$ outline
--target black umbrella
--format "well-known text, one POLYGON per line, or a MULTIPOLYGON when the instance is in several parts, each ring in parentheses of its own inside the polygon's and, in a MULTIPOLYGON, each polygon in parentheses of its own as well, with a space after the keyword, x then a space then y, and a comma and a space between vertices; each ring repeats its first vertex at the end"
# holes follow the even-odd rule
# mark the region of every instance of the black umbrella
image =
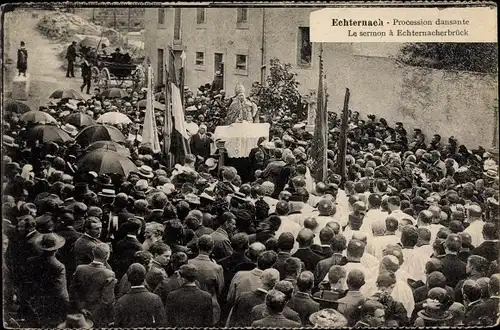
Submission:
POLYGON ((96 141, 86 148, 86 151, 102 150, 116 152, 119 154, 127 157, 131 155, 129 149, 116 142, 112 141, 96 141))
POLYGON ((65 117, 65 122, 70 124, 78 128, 81 128, 89 126, 96 125, 96 123, 92 117, 84 113, 79 112, 77 113, 73 113, 65 117))
POLYGON ((75 137, 76 141, 82 146, 90 145, 92 143, 98 141, 104 141, 125 142, 126 140, 125 136, 116 128, 111 126, 105 125, 93 125, 85 128, 75 137))
POLYGON ((119 88, 113 87, 114 88, 110 88, 104 91, 100 94, 102 97, 109 98, 122 98, 128 96, 128 93, 125 91, 119 88))
POLYGON ((52 93, 49 98, 58 99, 70 99, 81 100, 85 100, 85 99, 81 93, 73 89, 66 89, 64 90, 57 90, 52 93))
POLYGON ((130 159, 115 152, 100 149, 86 153, 76 160, 78 171, 85 172, 93 171, 99 174, 120 174, 126 176, 128 176, 130 172, 134 172, 138 170, 135 164, 130 159))
POLYGON ((34 110, 35 111, 30 111, 25 113, 20 117, 20 121, 24 122, 25 123, 30 123, 35 124, 42 123, 46 124, 53 123, 57 123, 57 120, 51 115, 45 112, 34 110))
POLYGON ((7 113, 25 113, 31 111, 30 107, 26 104, 22 102, 15 100, 9 100, 11 101, 7 101, 4 108, 7 113))
POLYGON ((72 140, 71 136, 60 128, 56 126, 50 125, 38 125, 30 129, 29 129, 26 136, 27 140, 32 141, 38 140, 44 143, 57 142, 64 142, 72 140))

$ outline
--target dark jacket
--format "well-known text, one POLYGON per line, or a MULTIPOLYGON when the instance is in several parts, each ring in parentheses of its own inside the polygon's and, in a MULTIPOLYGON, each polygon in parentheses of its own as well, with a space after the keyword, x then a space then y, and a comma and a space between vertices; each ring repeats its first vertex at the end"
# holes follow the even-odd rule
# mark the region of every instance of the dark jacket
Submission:
POLYGON ((258 289, 250 292, 243 292, 235 302, 233 306, 231 317, 229 322, 229 326, 234 327, 247 327, 251 326, 252 322, 251 315, 250 311, 256 306, 264 303, 267 292, 262 289, 258 289))
MULTIPOLYGON (((74 248, 74 253, 76 265, 88 264, 93 261, 93 250, 95 246, 101 242, 101 241, 86 234, 83 235, 75 241, 74 248)), ((109 265, 105 265, 110 269, 109 265)))
POLYGON ((315 286, 319 286, 319 285, 323 280, 328 273, 329 270, 332 266, 337 265, 344 266, 347 262, 347 258, 339 253, 335 253, 330 257, 319 261, 314 270, 315 282, 315 286))
POLYGON ((455 288, 459 281, 466 278, 466 264, 461 261, 457 255, 448 254, 442 258, 442 272, 445 276, 447 280, 446 285, 451 286, 449 287, 455 288))
MULTIPOLYGON (((268 316, 268 314, 267 307, 265 303, 263 303, 254 307, 251 311, 251 317, 253 322, 257 321, 257 320, 261 320, 268 316)), ((301 324, 301 320, 300 315, 289 307, 285 306, 283 310, 283 316, 287 319, 298 323, 301 324)))
POLYGON ((59 324, 64 319, 69 307, 69 297, 66 280, 66 271, 64 265, 53 256, 42 255, 34 257, 28 259, 26 265, 28 274, 27 279, 27 285, 25 288, 30 292, 24 292, 23 296, 27 298, 35 313, 37 314, 40 321, 40 326, 53 326, 59 324))
POLYGON ((292 257, 291 253, 283 251, 278 253, 278 257, 276 262, 274 266, 272 267, 278 270, 280 274, 280 280, 283 280, 286 275, 285 272, 284 265, 285 267, 285 262, 288 258, 292 257))
POLYGON ((134 287, 127 293, 123 297, 119 298, 115 306, 115 322, 114 326, 119 327, 135 328, 136 327, 160 327, 164 326, 166 317, 164 308, 161 299, 156 295, 150 292, 144 287, 134 287))
POLYGON ((405 308, 402 303, 394 300, 391 296, 381 292, 377 292, 371 297, 380 302, 384 307, 385 312, 386 316, 385 318, 386 324, 391 325, 395 322, 397 322, 397 325, 401 327, 409 325, 409 321, 407 316, 407 312, 405 308))
POLYGON ((70 226, 68 227, 62 228, 56 233, 65 239, 65 245, 60 249, 58 251, 56 256, 66 267, 67 282, 69 286, 71 282, 71 277, 76 269, 76 265, 74 253, 74 246, 77 239, 83 235, 70 226))
POLYGON ((302 326, 299 322, 293 321, 286 318, 283 313, 278 315, 270 315, 263 318, 252 323, 251 327, 254 328, 298 328, 302 326))
POLYGON ((297 291, 293 296, 288 305, 290 308, 298 313, 301 319, 302 325, 306 325, 310 324, 309 320, 309 316, 315 312, 319 311, 319 303, 314 301, 309 294, 303 292, 297 291))
POLYGON ((309 248, 300 248, 291 256, 299 258, 304 264, 305 265, 305 269, 314 272, 317 264, 321 261, 322 257, 319 255, 315 253, 309 248))
POLYGON ((108 326, 113 319, 113 304, 115 300, 115 296, 114 291, 117 280, 113 271, 98 263, 93 262, 87 265, 81 265, 77 267, 72 279, 72 283, 70 287, 71 300, 77 309, 88 309, 92 314, 92 318, 96 325, 104 327, 108 326))
POLYGON ((190 140, 190 145, 191 151, 194 155, 204 157, 202 158, 206 159, 210 157, 210 150, 211 140, 205 133, 204 137, 197 133, 198 134, 193 135, 190 140))
MULTIPOLYGON (((154 293, 158 295, 161 299, 165 307, 168 295, 168 294, 182 287, 185 283, 184 279, 180 276, 178 272, 175 272, 174 274, 166 279, 165 279, 158 285, 154 291, 154 293)), ((196 281, 196 285, 200 288, 200 285, 198 281, 196 281)))
POLYGON ((346 317, 348 321, 348 326, 354 326, 356 321, 354 314, 358 305, 365 297, 358 291, 348 291, 345 297, 338 300, 339 304, 338 311, 346 317))
POLYGON ((17 54, 17 69, 20 70, 26 70, 28 62, 27 61, 28 57, 28 53, 26 48, 19 48, 17 54))
POLYGON ((484 242, 474 249, 472 252, 473 255, 477 255, 481 256, 485 258, 490 262, 492 262, 498 259, 500 252, 500 242, 498 241, 484 241, 484 242))
POLYGON ((212 256, 214 260, 219 260, 226 257, 230 256, 233 252, 229 238, 227 232, 223 229, 219 227, 219 228, 210 235, 214 241, 214 248, 212 252, 212 256))
POLYGON ((213 324, 213 317, 212 298, 210 294, 194 286, 184 286, 170 293, 167 298, 165 306, 167 315, 167 321, 166 326, 171 327, 211 327, 213 324))
POLYGON ((116 274, 117 278, 121 278, 126 272, 128 268, 133 262, 134 254, 138 251, 142 250, 142 244, 135 237, 127 236, 118 242, 117 242, 115 250, 113 251, 112 266, 116 274))
POLYGON ((81 65, 81 73, 83 78, 90 78, 92 74, 91 73, 91 66, 88 62, 84 61, 81 65))
POLYGON ((76 47, 72 45, 71 45, 67 47, 66 59, 73 61, 75 61, 77 54, 76 47))

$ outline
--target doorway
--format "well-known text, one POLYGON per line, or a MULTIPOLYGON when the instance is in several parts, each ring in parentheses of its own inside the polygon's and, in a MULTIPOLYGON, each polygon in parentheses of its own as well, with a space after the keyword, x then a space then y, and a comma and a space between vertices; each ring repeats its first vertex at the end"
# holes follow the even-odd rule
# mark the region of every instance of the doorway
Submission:
POLYGON ((223 53, 214 53, 214 80, 217 84, 218 85, 213 88, 219 90, 224 89, 224 55, 223 53))

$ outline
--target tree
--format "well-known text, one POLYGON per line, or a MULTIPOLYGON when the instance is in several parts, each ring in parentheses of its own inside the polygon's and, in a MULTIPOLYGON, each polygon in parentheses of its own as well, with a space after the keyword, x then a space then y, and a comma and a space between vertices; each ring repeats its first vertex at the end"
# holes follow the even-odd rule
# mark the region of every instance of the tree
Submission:
POLYGON ((408 65, 428 67, 437 69, 467 71, 486 73, 498 73, 498 51, 497 44, 493 43, 411 43, 402 47, 398 59, 402 62, 408 65))
POLYGON ((297 73, 291 71, 292 65, 288 63, 281 63, 277 57, 270 60, 270 73, 266 79, 267 84, 264 86, 258 82, 254 82, 250 95, 253 100, 261 110, 263 114, 270 118, 280 115, 296 113, 300 119, 304 119, 306 115, 301 104, 301 96, 298 90, 299 83, 296 79, 297 73))

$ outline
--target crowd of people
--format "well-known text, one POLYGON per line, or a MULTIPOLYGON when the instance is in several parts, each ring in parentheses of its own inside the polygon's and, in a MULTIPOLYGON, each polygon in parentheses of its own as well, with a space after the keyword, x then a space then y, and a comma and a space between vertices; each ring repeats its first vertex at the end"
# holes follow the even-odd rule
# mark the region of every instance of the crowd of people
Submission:
MULTIPOLYGON (((285 112, 272 118, 269 138, 263 137, 250 153, 246 167, 221 166, 210 149, 211 134, 223 122, 232 98, 208 84, 193 92, 185 88, 186 123, 192 151, 170 170, 161 153, 153 153, 151 146, 142 144, 139 132, 145 113, 136 107, 146 93, 131 92, 124 98, 105 99, 98 89, 88 100, 73 103, 65 99, 40 108, 58 119, 62 127, 74 136, 81 128, 63 122, 74 111, 95 118, 108 111, 123 112, 133 123, 116 125, 129 139, 123 143, 138 170, 125 175, 80 171, 75 163, 88 146, 75 141, 45 143, 27 138, 32 127, 19 119, 20 114, 6 112, 3 125, 3 251, 4 318, 9 326, 76 328, 105 327, 284 327, 489 326, 497 323, 500 292, 498 162, 482 148, 471 151, 451 136, 445 145, 436 134, 429 143, 419 128, 410 136, 401 122, 390 127, 385 119, 370 115, 361 120, 358 112, 350 112, 345 178, 335 173, 341 122, 335 113, 329 113, 328 180, 316 183, 312 178, 310 152, 314 138, 297 115, 285 112)), ((163 116, 157 115, 158 134, 162 136, 163 116)))

